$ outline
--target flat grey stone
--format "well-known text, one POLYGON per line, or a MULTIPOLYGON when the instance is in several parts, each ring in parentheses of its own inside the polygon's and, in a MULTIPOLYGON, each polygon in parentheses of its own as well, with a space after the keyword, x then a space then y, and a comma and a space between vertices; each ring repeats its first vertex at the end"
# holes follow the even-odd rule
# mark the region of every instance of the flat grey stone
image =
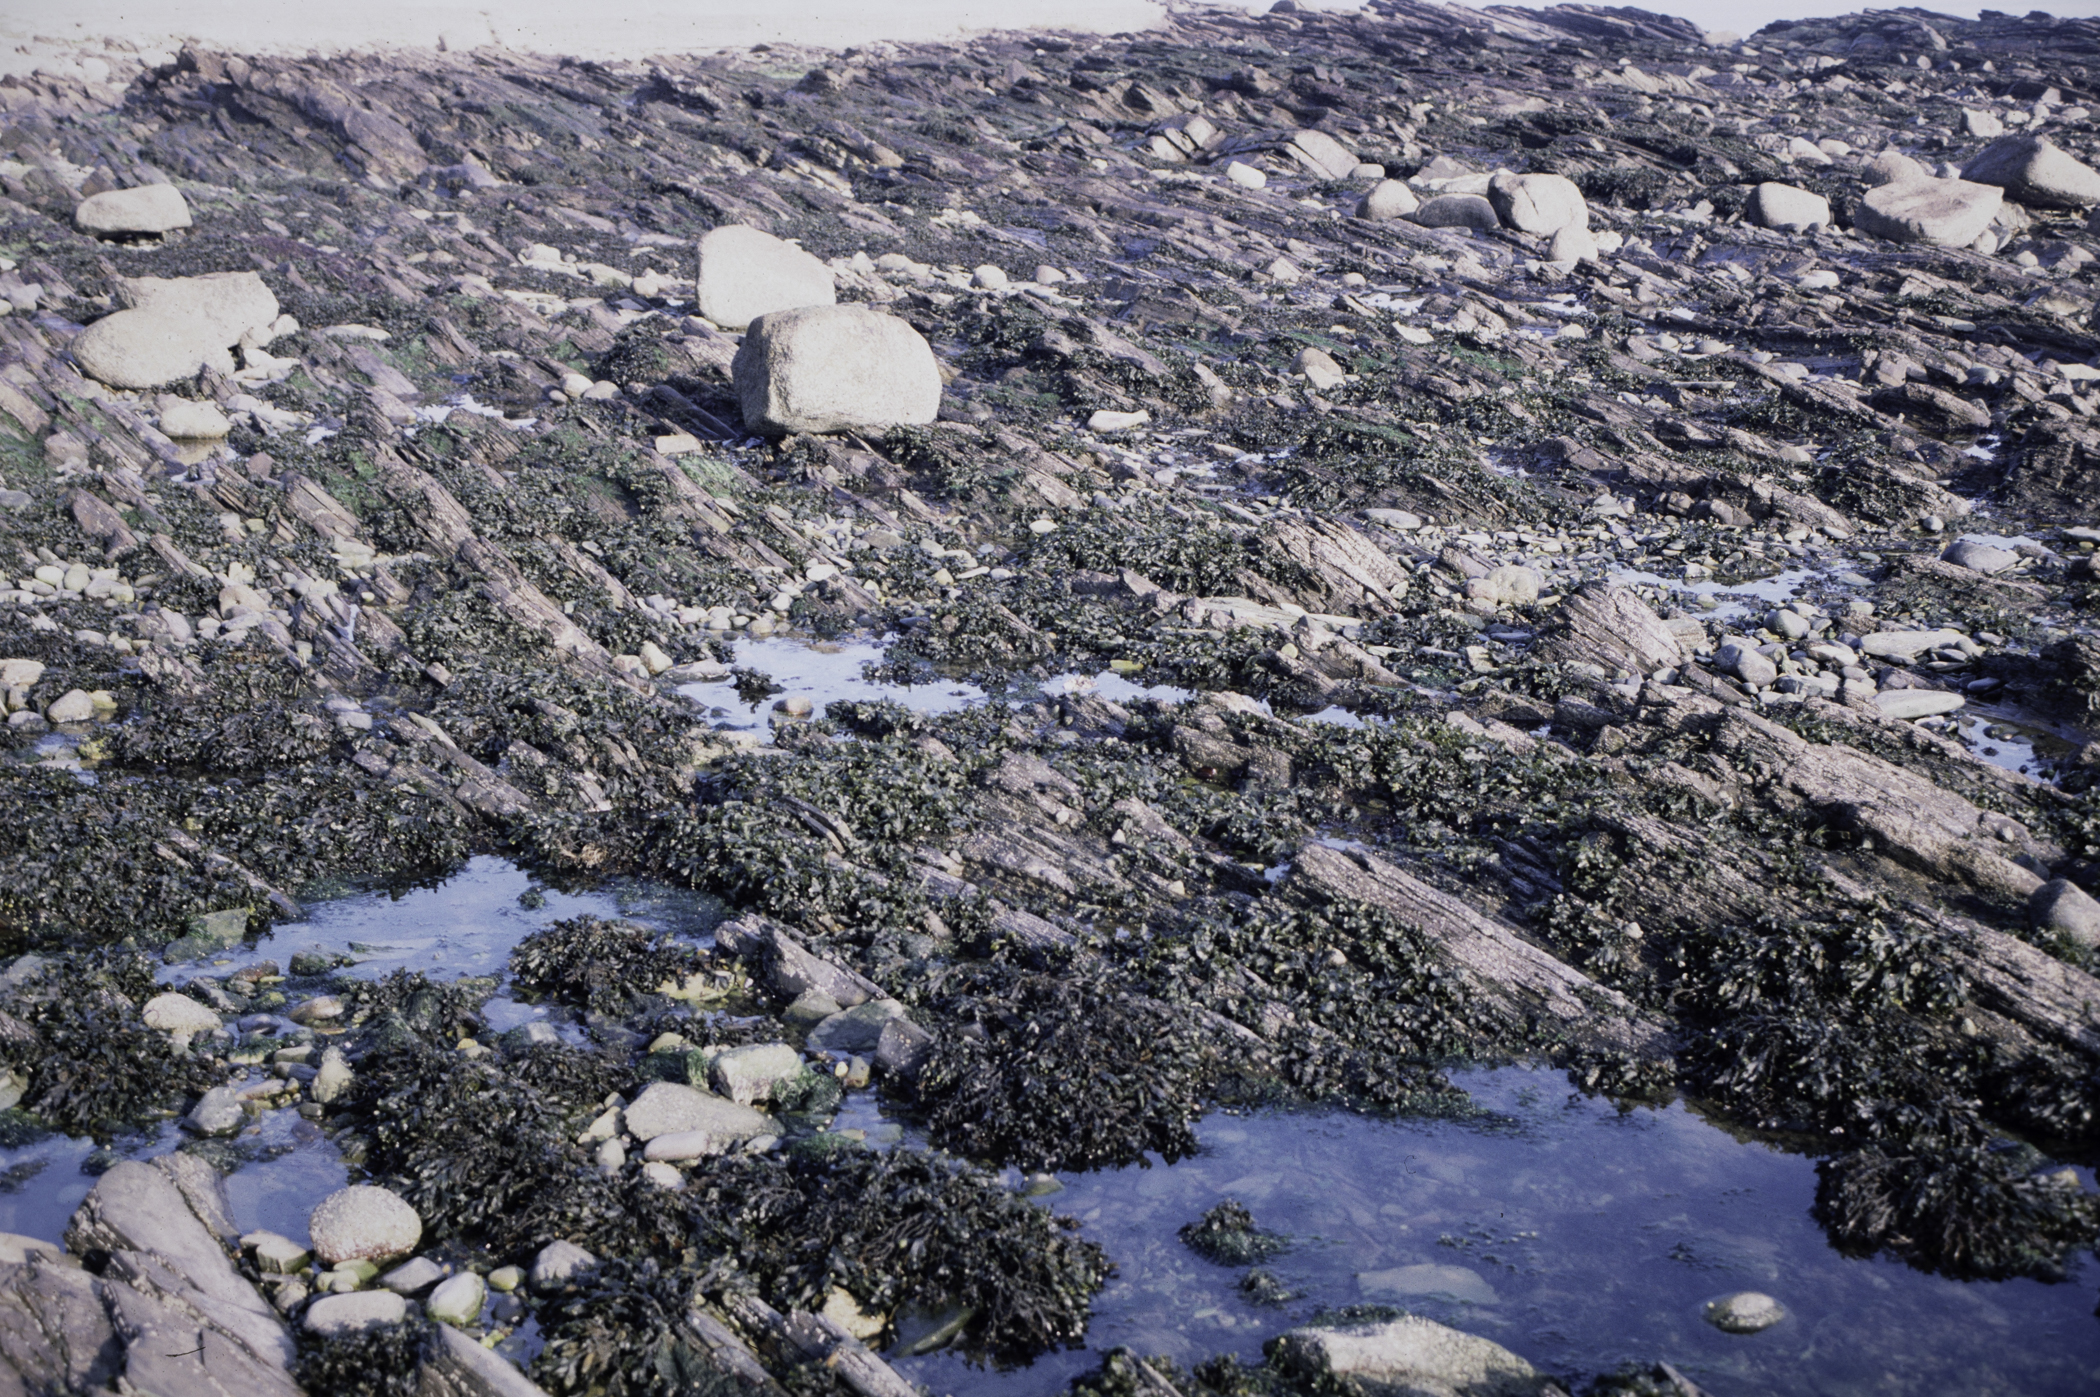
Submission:
POLYGON ((1979 573, 1993 574, 2007 570, 2019 562, 2019 555, 2009 550, 1970 539, 1961 539, 1950 545, 1940 556, 1945 560, 1979 573))
POLYGON ((747 1106, 772 1099, 778 1086, 799 1077, 803 1070, 801 1054, 787 1044, 759 1044, 729 1049, 719 1054, 710 1066, 710 1083, 720 1095, 738 1104, 747 1106))
POLYGON ((1913 720, 1955 711, 1965 706, 1965 699, 1960 694, 1928 689, 1890 689, 1877 693, 1874 698, 1875 707, 1882 717, 1901 720, 1913 720))
POLYGON ((1421 227, 1459 227, 1491 232, 1501 227, 1501 221, 1490 201, 1484 196, 1472 194, 1441 194, 1426 201, 1407 217, 1421 227))
POLYGON ((1960 180, 1933 180, 1894 182, 1869 190, 1855 210, 1854 223, 1861 232, 1892 241, 1948 247, 1967 246, 1988 229, 2004 203, 2004 191, 1996 186, 1960 180))
POLYGON ((246 1111, 236 1089, 228 1084, 209 1089, 182 1119, 183 1125, 197 1134, 209 1137, 235 1134, 247 1120, 246 1111))
POLYGON ((404 1297, 387 1290, 371 1290, 327 1295, 313 1301, 306 1311, 303 1322, 307 1330, 323 1337, 344 1337, 404 1322, 408 1315, 408 1304, 404 1297))
POLYGON ((444 1269, 429 1258, 419 1256, 402 1263, 378 1277, 378 1286, 398 1294, 412 1296, 435 1285, 446 1277, 444 1269))
POLYGON ((536 1255, 530 1269, 530 1285, 534 1290, 543 1291, 556 1287, 596 1266, 599 1261, 592 1253, 566 1240, 556 1240, 545 1245, 536 1255))
POLYGON ((2058 878, 2044 884, 2030 896, 2029 909, 2035 928, 2057 931, 2078 946, 2089 949, 2100 945, 2100 903, 2069 879, 2058 878))
POLYGON ((834 1015, 820 1023, 811 1032, 806 1044, 812 1052, 840 1055, 870 1056, 878 1046, 884 1024, 892 1019, 905 1017, 904 1007, 896 1001, 884 999, 871 1001, 834 1015))
POLYGON ((1467 1397, 1544 1397, 1551 1381, 1518 1355, 1491 1341, 1419 1317, 1407 1316, 1379 1323, 1289 1330, 1271 1343, 1271 1361, 1288 1370, 1355 1380, 1374 1390, 1386 1389, 1404 1393, 1463 1393, 1467 1397))
POLYGON ((1773 1297, 1759 1292, 1745 1291, 1722 1297, 1707 1304, 1704 1312, 1708 1322, 1728 1333, 1743 1334, 1757 1333, 1786 1319, 1786 1310, 1773 1297))

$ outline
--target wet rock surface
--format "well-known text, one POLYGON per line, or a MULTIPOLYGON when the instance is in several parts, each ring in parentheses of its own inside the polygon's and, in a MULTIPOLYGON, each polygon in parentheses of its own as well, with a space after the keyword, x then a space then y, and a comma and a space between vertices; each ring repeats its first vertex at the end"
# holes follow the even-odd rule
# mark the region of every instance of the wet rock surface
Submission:
MULTIPOLYGON (((116 1163, 80 1207, 65 1253, 0 1251, 8 1359, 30 1384, 320 1392, 384 1380, 440 1391, 592 1391, 642 1379, 903 1397, 891 1340, 1012 1364, 1079 1342, 1113 1260, 999 1175, 1187 1157, 1195 1118, 1220 1104, 1324 1103, 1397 1114, 1463 1111, 1453 1063, 1524 1059, 1627 1102, 1690 1095, 1717 1119, 1821 1160, 1816 1215, 1834 1245, 1963 1278, 2063 1277, 2100 1234, 2100 1203, 2064 1165, 2096 1137, 2100 424, 2092 20, 1878 14, 1776 25, 1737 43, 1629 10, 1449 11, 1384 0, 1361 12, 1183 13, 1155 32, 576 64, 502 51, 294 58, 200 51, 0 85, 0 544, 1 1082, 9 1122, 106 1139, 181 1119, 186 1164, 116 1163), (554 887, 645 880, 717 900, 705 939, 579 916, 519 939, 501 978, 354 977, 319 952, 229 970, 247 940, 360 877, 408 888, 500 851, 554 887), (418 1223, 369 1244, 233 1233, 210 1169, 295 1118, 418 1223), (940 711, 788 690, 755 658, 780 638, 873 640, 890 692, 972 686, 940 711), (931 1148, 871 1149, 840 1101, 872 1086, 931 1148), (532 1380, 480 1346, 533 1320, 532 1380)), ((1318 1392, 1336 1378, 1440 1392, 1677 1379, 1535 1372, 1522 1348, 1389 1316, 1291 1332, 1266 1364, 1165 1371, 1123 1354, 1084 1381, 1116 1397, 1318 1392)), ((1391 1294, 1456 1272, 1391 1267, 1391 1294)))

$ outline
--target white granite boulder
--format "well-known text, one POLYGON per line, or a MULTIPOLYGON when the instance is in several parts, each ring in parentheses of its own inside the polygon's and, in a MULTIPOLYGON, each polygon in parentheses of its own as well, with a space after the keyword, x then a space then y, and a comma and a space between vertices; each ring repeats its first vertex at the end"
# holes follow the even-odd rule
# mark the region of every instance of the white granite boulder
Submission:
POLYGON ((315 1254, 327 1264, 361 1260, 377 1261, 411 1253, 422 1238, 422 1221, 414 1209, 394 1191, 373 1185, 352 1185, 329 1195, 313 1210, 308 1223, 315 1254))
POLYGON ((835 304, 836 294, 833 273, 815 256, 770 234, 744 225, 727 225, 713 229, 698 240, 697 304, 700 315, 729 329, 742 330, 758 317, 779 311, 835 304))
POLYGON ((82 201, 74 210, 75 225, 80 231, 99 236, 154 235, 192 226, 191 212, 181 192, 169 184, 151 184, 133 188, 103 191, 82 201))
POLYGON ((242 272, 173 279, 143 278, 120 280, 117 295, 125 308, 92 323, 73 340, 70 353, 84 373, 112 387, 131 389, 155 388, 193 377, 206 365, 230 373, 235 366, 229 349, 250 334, 265 334, 278 315, 278 301, 255 272, 242 272))
POLYGON ((942 376, 930 345, 908 322, 861 305, 837 305, 774 312, 753 320, 731 366, 746 429, 768 435, 884 429, 895 425, 924 425, 936 420, 941 402, 942 376))
POLYGON ((1525 233, 1548 236, 1570 225, 1588 228, 1587 204, 1578 186, 1565 176, 1546 174, 1513 174, 1506 171, 1497 173, 1490 182, 1487 197, 1502 224, 1525 233))
POLYGON ((1746 205, 1745 216, 1747 221, 1764 228, 1791 233, 1803 233, 1817 227, 1828 227, 1831 222, 1831 208, 1827 199, 1808 190, 1776 182, 1763 182, 1756 187, 1746 205))

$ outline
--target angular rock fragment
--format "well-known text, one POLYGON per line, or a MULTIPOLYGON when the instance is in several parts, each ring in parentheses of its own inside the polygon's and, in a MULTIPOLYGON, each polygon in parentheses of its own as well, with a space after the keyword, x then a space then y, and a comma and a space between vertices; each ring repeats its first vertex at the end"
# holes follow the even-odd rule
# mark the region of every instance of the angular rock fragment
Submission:
POLYGON ((1962 169, 1962 180, 2002 187, 2009 198, 2030 207, 2080 209, 2100 204, 2100 172, 2069 154, 2048 137, 2025 133, 2008 135, 1994 141, 1967 162, 1962 169))
POLYGON ((1560 1388, 1517 1354, 1491 1341, 1412 1315, 1374 1323, 1294 1329, 1278 1337, 1271 1345, 1270 1359, 1290 1371, 1358 1383, 1373 1392, 1439 1394, 1463 1394, 1467 1397, 1544 1397, 1560 1388))
POLYGON ((1896 181, 1871 190, 1863 197, 1854 215, 1855 225, 1864 232, 1893 241, 1947 247, 1965 246, 1986 232, 2004 202, 2004 192, 1996 186, 1960 180, 1931 180, 1896 181))

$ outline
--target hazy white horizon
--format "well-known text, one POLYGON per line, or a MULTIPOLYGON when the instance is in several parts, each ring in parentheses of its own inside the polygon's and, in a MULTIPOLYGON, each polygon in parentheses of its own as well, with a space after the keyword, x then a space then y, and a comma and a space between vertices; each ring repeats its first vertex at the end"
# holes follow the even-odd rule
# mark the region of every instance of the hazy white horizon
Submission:
MULTIPOLYGON (((842 47, 882 40, 921 41, 997 29, 1047 28, 1110 32, 1150 27, 1166 13, 1160 0, 765 0, 626 0, 594 8, 547 0, 516 0, 498 7, 481 0, 369 0, 356 6, 257 4, 252 0, 0 0, 0 43, 9 49, 39 39, 59 41, 120 37, 144 47, 191 39, 240 51, 331 49, 381 45, 472 47, 488 45, 592 57, 699 51, 767 42, 842 47)), ((1813 0, 1652 0, 1639 8, 1689 18, 1706 30, 1747 35, 1775 18, 1799 19, 1852 12, 1869 6, 1813 0)), ((1930 6, 1940 12, 1974 18, 1981 0, 1930 6)), ((1357 9, 1341 0, 1300 0, 1313 9, 1357 9)), ((1266 10, 1271 0, 1212 0, 1250 10, 1266 10)), ((1527 8, 1545 8, 1555 0, 1501 0, 1527 8)), ((2074 13, 2091 0, 2063 7, 2074 13)), ((1489 0, 1462 0, 1479 9, 1489 0)))

